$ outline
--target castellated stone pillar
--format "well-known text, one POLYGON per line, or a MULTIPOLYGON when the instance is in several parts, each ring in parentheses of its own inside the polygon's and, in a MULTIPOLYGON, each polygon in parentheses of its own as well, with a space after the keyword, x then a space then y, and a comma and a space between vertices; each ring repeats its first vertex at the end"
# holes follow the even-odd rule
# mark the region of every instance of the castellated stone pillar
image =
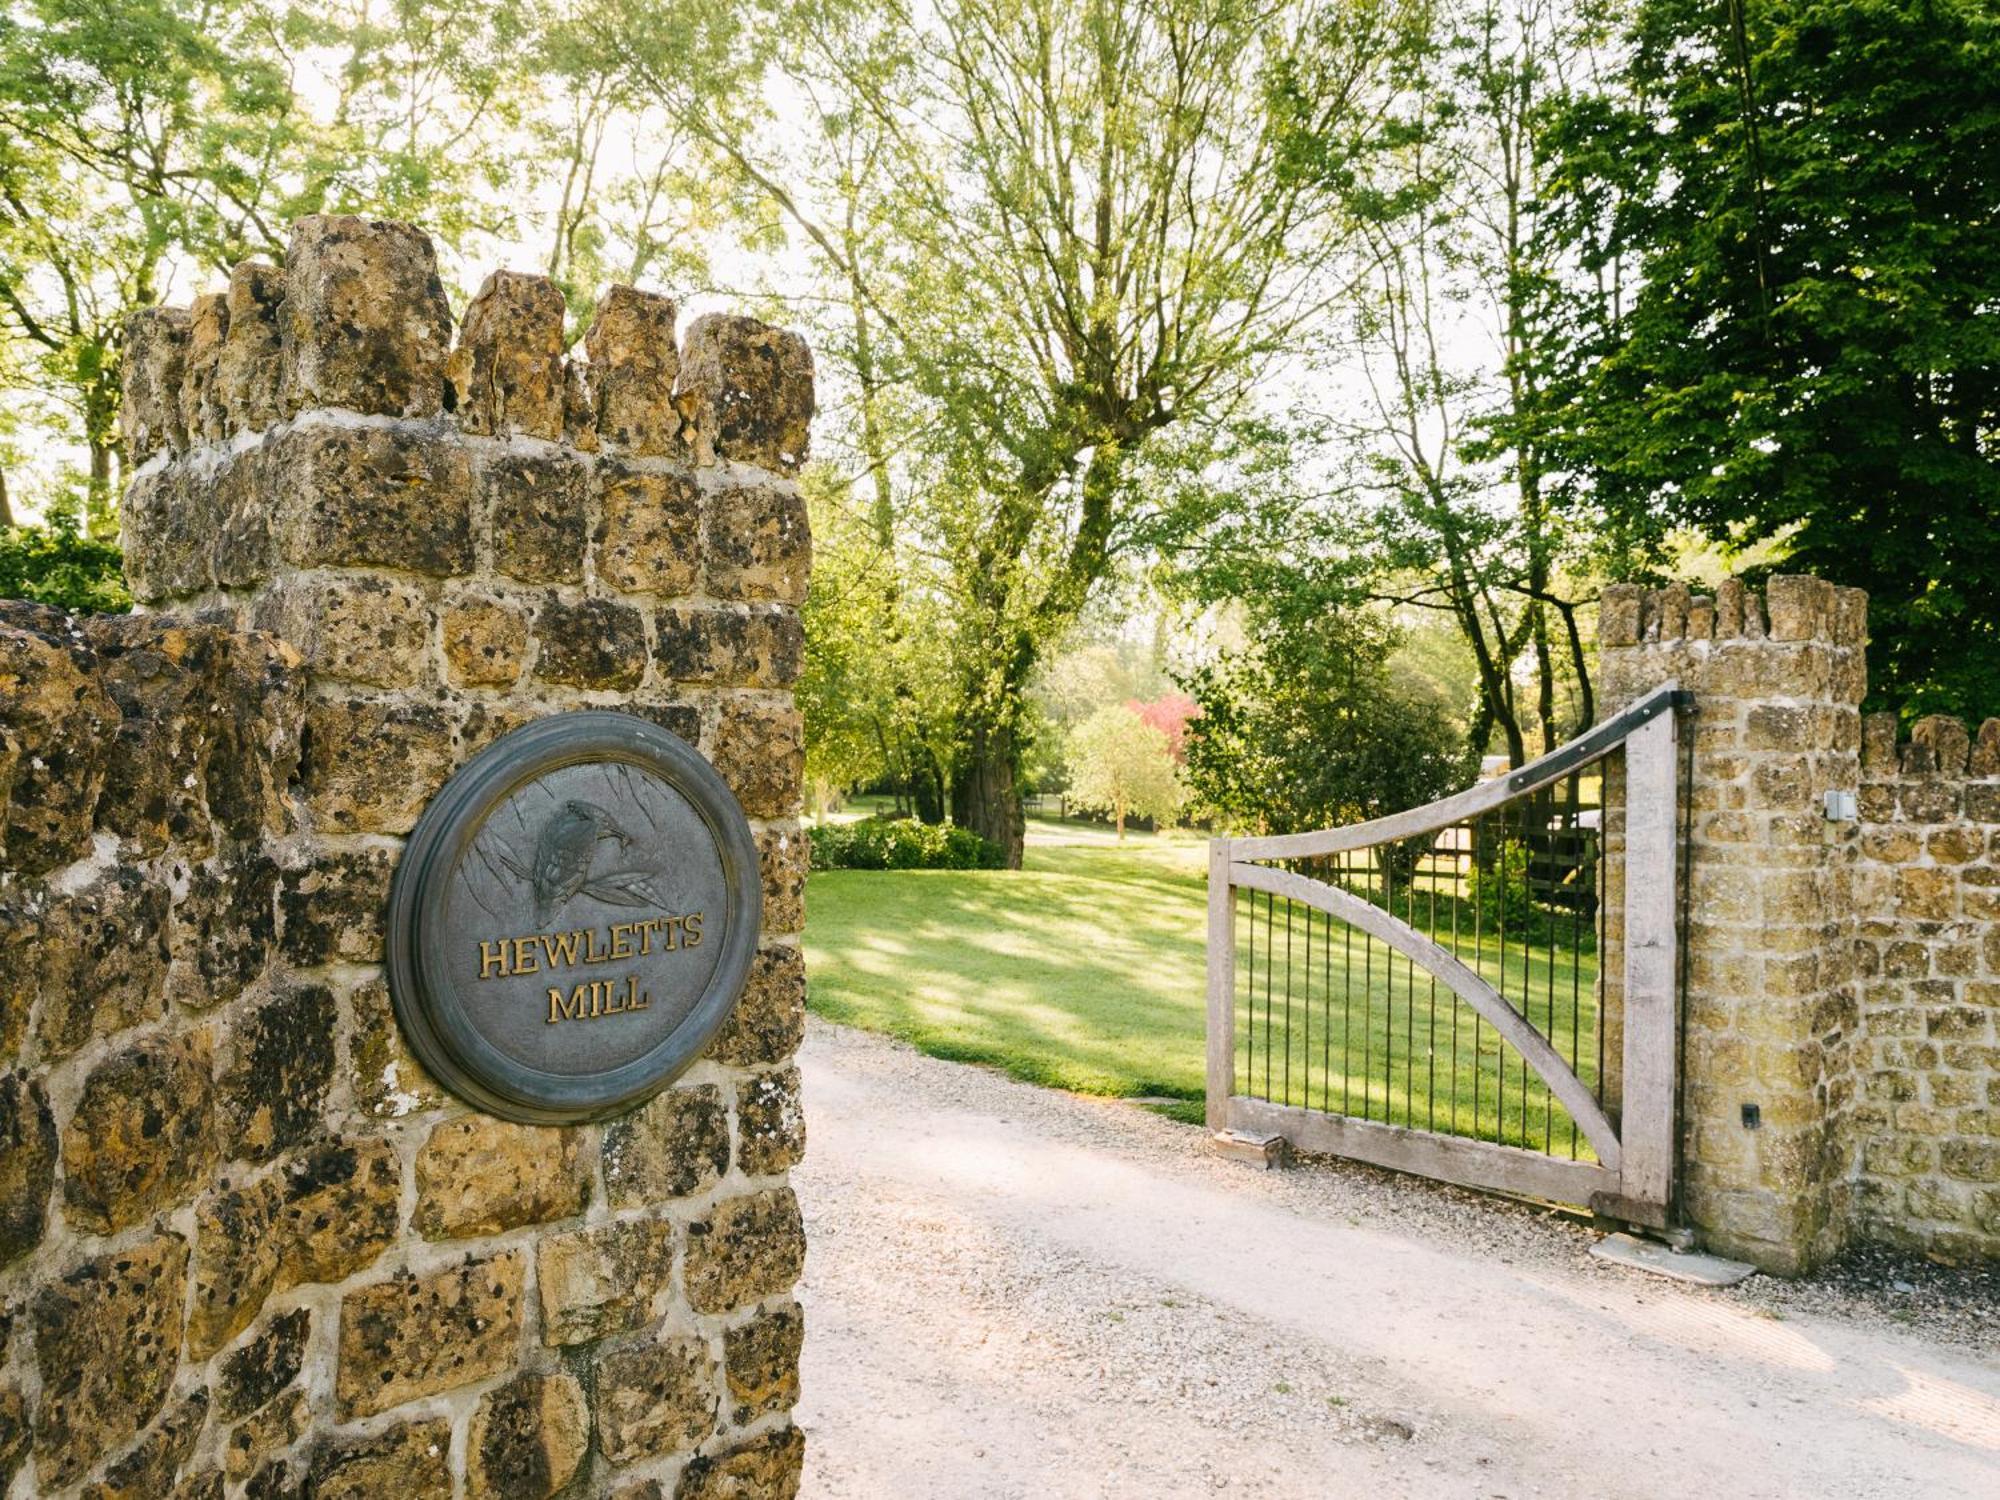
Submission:
POLYGON ((134 318, 127 336, 125 549, 139 614, 86 621, 30 606, 0 606, 0 1142, 0 1491, 57 1496, 315 1496, 792 1495, 804 1445, 788 1414, 797 1393, 803 1227, 786 1174, 805 1146, 794 1053, 803 1028, 800 668, 810 537, 796 483, 813 406, 811 355, 799 337, 738 317, 696 318, 676 345, 673 303, 627 287, 607 292, 581 357, 564 353, 562 296, 541 277, 494 274, 453 331, 430 242, 410 226, 331 217, 299 222, 284 267, 239 266, 224 292, 134 318), (682 735, 718 768, 751 820, 762 863, 763 931, 748 990, 701 1062, 638 1111, 600 1125, 531 1128, 472 1112, 429 1080, 401 1044, 383 975, 384 909, 403 839, 451 771, 504 730, 580 705, 625 708, 682 735))
MULTIPOLYGON (((1813 578, 1777 577, 1762 597, 1732 579, 1710 599, 1680 587, 1650 592, 1623 585, 1606 590, 1600 616, 1600 697, 1607 715, 1671 679, 1693 694, 1690 840, 1687 869, 1682 1078, 1682 1215, 1711 1247, 1778 1272, 1796 1273, 1839 1248, 1849 1219, 1843 1120, 1853 1101, 1852 1055, 1858 1018, 1853 960, 1855 821, 1828 818, 1825 795, 1859 787, 1866 596, 1813 578)), ((1617 1031, 1617 964, 1606 958, 1605 1025, 1617 1031)), ((1608 879, 1622 879, 1615 810, 1606 830, 1608 879)))

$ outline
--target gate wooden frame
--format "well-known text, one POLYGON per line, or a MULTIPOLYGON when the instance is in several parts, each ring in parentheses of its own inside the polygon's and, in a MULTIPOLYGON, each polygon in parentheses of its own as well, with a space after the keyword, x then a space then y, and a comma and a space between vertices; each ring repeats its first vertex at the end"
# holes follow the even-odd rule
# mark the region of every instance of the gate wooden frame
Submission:
POLYGON ((1676 712, 1688 698, 1670 681, 1603 724, 1507 775, 1419 808, 1349 827, 1278 836, 1209 841, 1206 1115, 1210 1130, 1283 1136, 1295 1146, 1470 1186, 1583 1205, 1611 1217, 1654 1227, 1667 1226, 1674 1181, 1679 1018, 1676 993, 1678 773, 1676 712), (1235 1095, 1235 891, 1264 891, 1305 905, 1372 934, 1447 986, 1499 1032, 1563 1105, 1596 1152, 1597 1162, 1560 1159, 1524 1148, 1235 1095), (1621 1102, 1614 1119, 1547 1041, 1493 987, 1454 955, 1382 908, 1335 886, 1257 861, 1323 856, 1437 832, 1539 790, 1623 748, 1625 754, 1621 1102))

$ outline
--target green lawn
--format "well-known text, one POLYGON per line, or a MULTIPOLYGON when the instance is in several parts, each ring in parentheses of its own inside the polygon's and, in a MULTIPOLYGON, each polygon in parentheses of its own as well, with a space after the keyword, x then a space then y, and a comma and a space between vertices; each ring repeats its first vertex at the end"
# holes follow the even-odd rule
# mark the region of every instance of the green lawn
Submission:
POLYGON ((1034 820, 1021 872, 829 871, 811 875, 806 939, 811 1009, 827 1018, 900 1037, 934 1056, 995 1065, 1024 1080, 1088 1093, 1200 1100, 1204 1077, 1205 843, 1192 835, 1133 835, 1120 847, 1106 829, 1034 820))
MULTIPOLYGON (((1023 1080, 1087 1093, 1189 1101, 1168 1112, 1198 1120, 1204 1083, 1206 885, 1204 840, 1185 834, 1133 835, 1122 845, 1092 826, 1031 819, 1025 870, 1019 872, 827 871, 810 876, 807 944, 810 1008, 825 1018, 902 1038, 933 1056, 996 1066, 1023 1080)), ((1568 1122, 1558 1109, 1551 1120, 1545 1089, 1493 1032, 1400 960, 1365 965, 1342 925, 1311 918, 1319 957, 1310 976, 1296 966, 1290 1041, 1294 1075, 1285 1082, 1286 1022, 1282 991, 1268 989, 1273 952, 1283 953, 1283 902, 1276 931, 1259 897, 1260 958, 1250 969, 1248 904, 1239 916, 1238 1078, 1249 1072, 1259 1095, 1417 1125, 1446 1127, 1455 1106, 1458 1133, 1568 1151, 1568 1122)), ((1574 1050, 1587 1081, 1594 1068, 1594 954, 1522 954, 1516 943, 1507 954, 1507 994, 1529 993, 1528 1015, 1566 1057, 1574 1050), (1572 1034, 1571 1004, 1582 998, 1572 1034)), ((1499 980, 1501 952, 1491 935, 1474 949, 1468 925, 1457 951, 1490 979, 1499 980)))

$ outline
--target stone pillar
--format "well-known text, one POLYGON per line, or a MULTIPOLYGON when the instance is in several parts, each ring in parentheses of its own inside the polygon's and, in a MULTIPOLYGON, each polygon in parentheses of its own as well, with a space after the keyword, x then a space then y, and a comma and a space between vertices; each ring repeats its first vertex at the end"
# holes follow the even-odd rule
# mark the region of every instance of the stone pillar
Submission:
MULTIPOLYGON (((1710 1247, 1785 1274, 1808 1268, 1839 1248, 1849 1217, 1843 1120, 1853 1101, 1852 1051, 1858 1011, 1853 970, 1855 822, 1828 819, 1824 795, 1859 789, 1866 596, 1810 578, 1777 577, 1762 596, 1730 580, 1710 599, 1679 587, 1649 592, 1623 585, 1606 590, 1600 613, 1600 700, 1609 715, 1669 679, 1693 693, 1691 807, 1684 969, 1681 1176, 1684 1218, 1710 1247)), ((1615 827, 1606 829, 1610 879, 1618 880, 1615 827)), ((1615 983, 1606 997, 1607 1034, 1616 1031, 1615 983)))
POLYGON ((128 574, 146 613, 89 623, 25 606, 0 611, 0 793, 7 989, 0 992, 1 1177, 0 1315, 0 1474, 48 1496, 279 1494, 468 1496, 793 1494, 804 1444, 788 1416, 797 1388, 803 1231, 787 1174, 805 1145, 793 1054, 803 1032, 801 726, 794 701, 810 543, 797 484, 813 402, 810 354, 797 336, 731 316, 695 319, 677 348, 673 303, 626 287, 607 293, 585 359, 564 357, 562 296, 536 276, 492 276, 453 333, 429 241, 408 226, 318 217, 297 225, 285 267, 240 266, 226 294, 137 317, 130 333, 124 425, 138 472, 124 503, 128 574), (582 705, 624 707, 681 734, 717 766, 750 817, 762 857, 764 933, 747 992, 702 1062, 638 1111, 599 1126, 531 1128, 472 1113, 428 1080, 400 1043, 383 978, 383 910, 402 841, 451 770, 505 729, 582 705))

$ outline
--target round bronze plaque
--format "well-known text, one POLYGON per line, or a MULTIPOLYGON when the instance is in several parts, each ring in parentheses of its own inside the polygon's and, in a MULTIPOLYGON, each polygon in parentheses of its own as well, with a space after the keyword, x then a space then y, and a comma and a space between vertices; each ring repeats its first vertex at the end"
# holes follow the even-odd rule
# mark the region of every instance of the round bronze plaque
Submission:
POLYGON ((441 1083, 482 1110, 524 1122, 557 1123, 601 1118, 627 1109, 671 1081, 697 1057, 736 1004, 755 952, 762 901, 756 847, 738 802, 715 770, 684 740, 644 720, 617 711, 581 711, 549 717, 501 737, 459 769, 425 811, 395 872, 387 952, 394 1012, 415 1054, 441 1083))

